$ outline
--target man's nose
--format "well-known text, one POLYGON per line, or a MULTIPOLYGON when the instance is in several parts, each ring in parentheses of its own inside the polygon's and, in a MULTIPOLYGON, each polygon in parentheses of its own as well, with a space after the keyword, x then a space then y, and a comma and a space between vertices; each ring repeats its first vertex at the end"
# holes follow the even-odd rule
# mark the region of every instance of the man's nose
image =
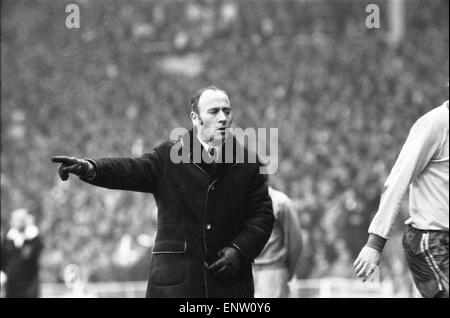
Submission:
POLYGON ((222 111, 220 111, 218 115, 218 122, 223 123, 225 123, 227 120, 228 119, 226 114, 222 111))

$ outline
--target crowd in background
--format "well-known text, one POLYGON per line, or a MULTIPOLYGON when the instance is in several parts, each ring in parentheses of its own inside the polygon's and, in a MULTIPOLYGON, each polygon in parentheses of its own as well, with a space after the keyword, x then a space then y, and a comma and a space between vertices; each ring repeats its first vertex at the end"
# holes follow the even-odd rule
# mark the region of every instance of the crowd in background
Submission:
MULTIPOLYGON (((10 211, 23 206, 35 214, 45 243, 42 259, 42 280, 49 282, 61 281, 63 267, 71 263, 79 264, 86 278, 93 281, 147 279, 148 249, 155 230, 154 203, 151 195, 98 189, 75 180, 61 183, 49 158, 57 154, 84 157, 140 155, 166 139, 174 127, 189 127, 189 97, 195 89, 212 83, 229 93, 237 127, 277 127, 279 131, 279 168, 270 182, 295 200, 305 235, 305 248, 297 272, 297 278, 352 277, 352 262, 366 239, 368 224, 377 209, 382 186, 414 120, 448 98, 448 0, 405 0, 406 32, 401 42, 394 48, 385 40, 389 31, 386 1, 296 1, 292 0, 200 1, 80 1, 81 26, 78 30, 65 28, 65 1, 2 1, 1 214, 3 234, 10 211), (365 6, 370 3, 379 3, 382 16, 380 29, 367 29, 365 6)), ((381 271, 382 278, 395 280, 398 289, 410 288, 411 283, 401 254, 398 230, 388 246, 381 271)), ((407 201, 398 224, 399 230, 405 217, 407 201)))

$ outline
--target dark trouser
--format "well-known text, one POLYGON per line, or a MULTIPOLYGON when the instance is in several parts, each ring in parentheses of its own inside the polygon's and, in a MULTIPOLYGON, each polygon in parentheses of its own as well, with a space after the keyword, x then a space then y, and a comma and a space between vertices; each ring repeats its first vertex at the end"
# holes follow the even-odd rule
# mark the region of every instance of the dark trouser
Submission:
POLYGON ((429 231, 416 229, 409 225, 405 231, 403 238, 403 245, 405 252, 405 256, 413 277, 415 285, 422 296, 427 298, 438 297, 449 297, 449 233, 446 231, 429 231))

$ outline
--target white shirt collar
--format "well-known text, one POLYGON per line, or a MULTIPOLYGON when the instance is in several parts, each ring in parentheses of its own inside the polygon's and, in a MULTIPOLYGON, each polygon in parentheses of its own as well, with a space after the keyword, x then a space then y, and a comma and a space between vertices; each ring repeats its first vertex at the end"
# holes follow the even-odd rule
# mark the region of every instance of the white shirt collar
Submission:
POLYGON ((8 231, 6 236, 9 240, 13 241, 16 248, 21 248, 23 245, 25 240, 31 240, 39 235, 39 231, 37 227, 33 225, 28 225, 30 226, 27 226, 24 232, 19 232, 16 228, 12 228, 8 231))
POLYGON ((211 147, 212 148, 216 149, 215 150, 215 154, 217 154, 219 152, 220 148, 221 147, 217 146, 214 147, 209 144, 208 144, 200 139, 200 138, 198 135, 196 136, 199 141, 203 146, 208 154, 210 154, 211 147))

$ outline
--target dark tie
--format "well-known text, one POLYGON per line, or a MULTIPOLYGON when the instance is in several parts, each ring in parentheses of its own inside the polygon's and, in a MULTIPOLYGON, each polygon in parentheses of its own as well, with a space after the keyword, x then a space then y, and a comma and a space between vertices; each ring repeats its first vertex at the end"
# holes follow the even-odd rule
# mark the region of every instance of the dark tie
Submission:
POLYGON ((217 160, 216 159, 216 149, 212 147, 209 151, 209 154, 212 159, 213 157, 213 161, 217 160))

